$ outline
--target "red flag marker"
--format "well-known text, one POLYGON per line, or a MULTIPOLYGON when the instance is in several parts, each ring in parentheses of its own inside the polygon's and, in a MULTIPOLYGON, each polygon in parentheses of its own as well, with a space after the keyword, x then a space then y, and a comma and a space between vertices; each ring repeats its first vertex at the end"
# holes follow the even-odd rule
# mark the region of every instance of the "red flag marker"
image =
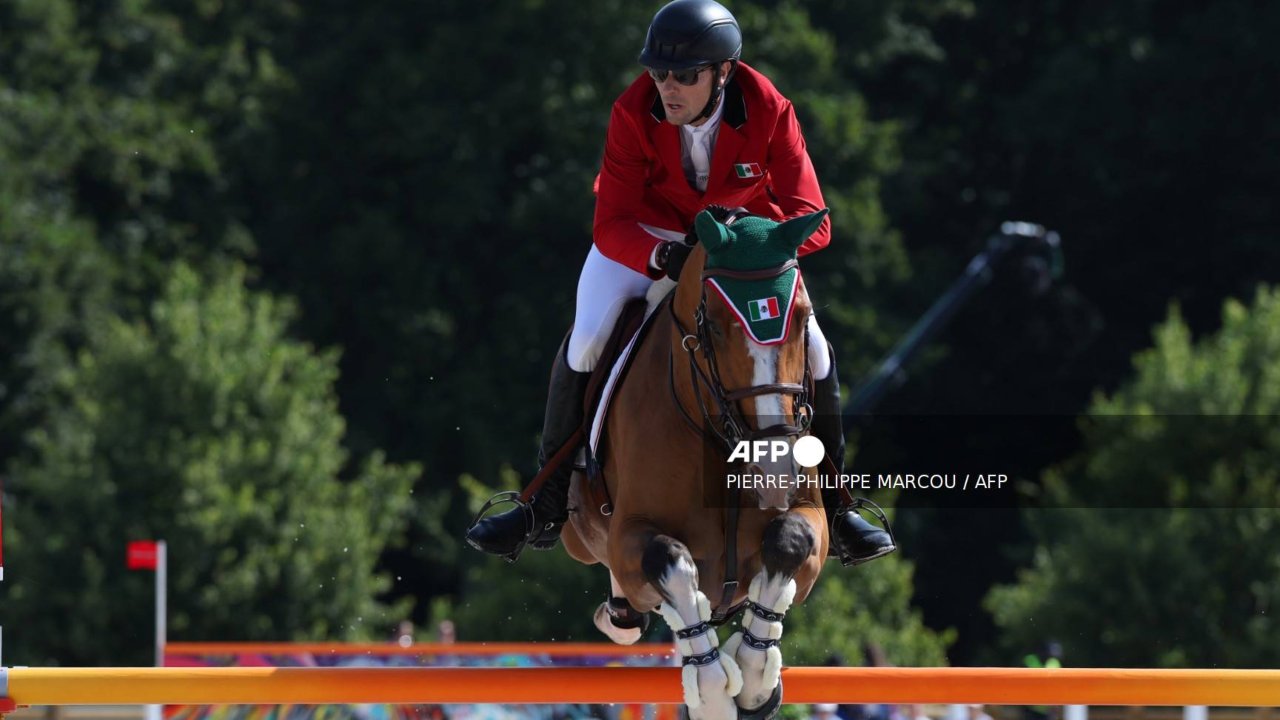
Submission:
POLYGON ((157 544, 153 541, 130 541, 127 546, 127 555, 126 559, 127 569, 134 570, 155 570, 157 566, 157 544))

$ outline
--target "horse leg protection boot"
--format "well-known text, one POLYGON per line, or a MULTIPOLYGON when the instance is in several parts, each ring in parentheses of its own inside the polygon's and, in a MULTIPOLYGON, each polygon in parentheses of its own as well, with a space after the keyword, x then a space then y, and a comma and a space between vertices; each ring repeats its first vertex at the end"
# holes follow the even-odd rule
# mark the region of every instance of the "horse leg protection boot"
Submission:
MULTIPOLYGON (((467 540, 470 545, 487 553, 504 556, 513 562, 526 543, 537 549, 551 548, 558 542, 561 530, 568 517, 568 494, 574 463, 571 457, 550 474, 532 500, 529 508, 519 507, 481 520, 468 531, 467 540)), ((541 466, 566 443, 575 430, 582 426, 584 418, 584 399, 590 374, 577 372, 568 366, 566 356, 567 336, 554 362, 550 380, 539 458, 541 466)))
MULTIPOLYGON (((889 533, 865 520, 852 505, 841 503, 841 494, 837 488, 825 488, 821 491, 831 535, 829 555, 838 557, 845 566, 863 563, 893 552, 897 547, 889 533)), ((832 367, 826 378, 815 381, 813 404, 814 414, 811 431, 823 444, 837 474, 842 474, 844 469, 845 439, 842 420, 842 407, 834 351, 828 346, 832 367)))

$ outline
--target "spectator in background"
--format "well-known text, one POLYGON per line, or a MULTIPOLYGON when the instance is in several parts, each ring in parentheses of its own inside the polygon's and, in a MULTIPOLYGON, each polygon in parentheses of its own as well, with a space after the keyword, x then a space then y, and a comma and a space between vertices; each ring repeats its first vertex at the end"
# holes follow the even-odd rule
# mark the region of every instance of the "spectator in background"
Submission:
POLYGON ((970 704, 966 706, 967 712, 967 720, 994 720, 991 716, 985 712, 983 704, 970 704))
POLYGON ((925 713, 923 704, 912 704, 908 705, 897 705, 890 714, 889 720, 933 720, 925 713))
POLYGON ((407 648, 413 644, 414 640, 414 632, 415 628, 414 623, 410 620, 406 619, 399 622, 392 636, 392 641, 401 647, 407 648))
POLYGON ((455 627, 453 621, 446 619, 439 621, 437 626, 438 642, 442 644, 453 644, 457 641, 455 627))

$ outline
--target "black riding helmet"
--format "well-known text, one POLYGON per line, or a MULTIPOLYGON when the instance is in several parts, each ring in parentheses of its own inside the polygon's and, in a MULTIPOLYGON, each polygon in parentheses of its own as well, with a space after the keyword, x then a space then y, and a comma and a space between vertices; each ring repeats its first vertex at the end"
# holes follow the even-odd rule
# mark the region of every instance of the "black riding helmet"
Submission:
MULTIPOLYGON (((651 22, 639 60, 645 67, 660 70, 681 70, 716 64, 726 61, 733 63, 725 82, 732 76, 741 54, 742 44, 741 31, 735 18, 726 8, 714 0, 674 0, 659 10, 651 22)), ((717 83, 713 89, 707 105, 695 120, 710 116, 714 110, 724 85, 717 83)))

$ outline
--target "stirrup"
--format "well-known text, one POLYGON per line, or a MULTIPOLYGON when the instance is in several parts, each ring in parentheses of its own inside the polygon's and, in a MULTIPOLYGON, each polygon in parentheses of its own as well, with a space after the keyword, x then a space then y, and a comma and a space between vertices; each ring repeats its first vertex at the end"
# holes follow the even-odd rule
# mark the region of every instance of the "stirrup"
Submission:
POLYGON ((526 530, 523 538, 511 552, 500 556, 509 563, 514 563, 523 551, 530 543, 535 533, 541 530, 536 527, 532 503, 521 500, 521 493, 514 491, 503 491, 492 496, 480 509, 467 529, 468 533, 485 518, 488 511, 495 506, 505 502, 511 502, 523 511, 526 530))
POLYGON ((887 550, 862 558, 853 558, 843 546, 837 554, 842 566, 848 567, 866 563, 892 553, 897 549, 896 539, 890 521, 879 505, 868 499, 855 496, 852 503, 836 508, 832 515, 833 521, 847 513, 865 509, 872 513, 874 517, 880 521, 884 531, 889 535, 890 543, 887 550))

